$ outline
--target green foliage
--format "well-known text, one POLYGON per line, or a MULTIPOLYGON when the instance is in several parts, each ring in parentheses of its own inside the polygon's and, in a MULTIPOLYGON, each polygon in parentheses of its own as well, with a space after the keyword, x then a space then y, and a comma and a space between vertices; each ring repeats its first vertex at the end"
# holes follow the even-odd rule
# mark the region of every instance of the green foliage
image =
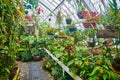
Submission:
POLYGON ((46 31, 48 35, 49 33, 53 35, 55 34, 57 30, 55 28, 51 27, 47 28, 47 31, 46 31))
POLYGON ((19 47, 15 44, 19 44, 15 41, 16 36, 18 36, 19 29, 18 29, 19 27, 20 19, 22 19, 21 16, 22 18, 22 13, 24 13, 24 10, 22 5, 19 0, 0 0, 1 5, 0 6, 0 80, 8 80, 9 78, 10 72, 12 68, 16 66, 15 63, 15 55, 17 51, 17 47, 19 47), (19 10, 18 8, 19 6, 19 10))
POLYGON ((63 77, 63 71, 61 67, 49 57, 46 57, 44 58, 42 64, 43 62, 43 68, 47 70, 51 73, 52 76, 54 76, 55 80, 74 80, 65 72, 63 77))
POLYGON ((78 12, 83 12, 85 9, 83 3, 82 5, 82 1, 77 1, 79 2, 76 1, 75 3, 77 11, 78 12))
POLYGON ((35 40, 35 37, 30 35, 28 36, 21 36, 21 41, 24 42, 28 42, 29 44, 33 44, 35 40))
POLYGON ((26 52, 22 53, 22 57, 21 60, 24 61, 30 61, 32 57, 30 53, 28 51, 24 51, 26 52))
POLYGON ((94 37, 95 36, 97 32, 97 28, 96 27, 94 28, 88 28, 85 30, 86 36, 90 37, 94 37))
POLYGON ((76 28, 75 23, 73 21, 70 26, 70 28, 76 28))
POLYGON ((33 7, 37 8, 38 4, 38 0, 29 0, 29 2, 33 7))
POLYGON ((106 13, 102 15, 101 20, 102 24, 106 26, 107 28, 108 26, 116 29, 120 29, 120 11, 118 7, 117 8, 118 4, 117 6, 117 1, 115 0, 108 0, 109 2, 109 7, 110 7, 108 11, 107 13, 106 11, 106 13))

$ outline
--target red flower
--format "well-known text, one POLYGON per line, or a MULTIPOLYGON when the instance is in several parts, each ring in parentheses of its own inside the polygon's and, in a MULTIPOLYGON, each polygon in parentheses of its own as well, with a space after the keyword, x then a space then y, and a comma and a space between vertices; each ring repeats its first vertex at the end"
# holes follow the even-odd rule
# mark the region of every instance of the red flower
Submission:
POLYGON ((37 9, 37 13, 39 14, 44 11, 39 7, 37 9))
POLYGON ((86 28, 91 27, 91 28, 96 27, 96 23, 99 23, 100 21, 100 13, 96 12, 88 11, 84 11, 82 14, 85 19, 85 22, 83 22, 83 26, 86 28))

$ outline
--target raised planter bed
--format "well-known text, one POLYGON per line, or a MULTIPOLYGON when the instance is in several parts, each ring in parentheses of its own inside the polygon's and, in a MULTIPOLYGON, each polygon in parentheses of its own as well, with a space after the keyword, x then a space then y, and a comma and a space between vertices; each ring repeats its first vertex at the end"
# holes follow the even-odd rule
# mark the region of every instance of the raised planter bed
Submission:
POLYGON ((70 72, 69 68, 60 61, 53 55, 49 52, 51 51, 48 51, 48 50, 44 48, 44 49, 51 58, 55 61, 62 67, 63 71, 65 71, 75 80, 82 80, 80 77, 75 74, 71 72, 70 72))

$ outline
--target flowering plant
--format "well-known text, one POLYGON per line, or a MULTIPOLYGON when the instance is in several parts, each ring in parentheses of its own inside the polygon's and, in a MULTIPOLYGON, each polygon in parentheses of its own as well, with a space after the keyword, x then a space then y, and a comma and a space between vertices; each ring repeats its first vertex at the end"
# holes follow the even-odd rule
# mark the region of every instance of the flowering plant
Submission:
POLYGON ((90 23, 99 23, 100 21, 100 13, 96 12, 89 11, 85 11, 81 14, 84 16, 85 20, 85 22, 90 23))
POLYGON ((96 12, 88 11, 84 11, 81 15, 84 17, 85 21, 84 20, 83 25, 85 28, 90 27, 95 27, 96 25, 96 23, 100 23, 100 13, 96 12))
POLYGON ((31 21, 32 23, 35 18, 36 17, 37 19, 38 15, 41 15, 39 14, 44 12, 43 11, 39 6, 36 8, 36 10, 31 11, 34 13, 31 15, 25 15, 24 17, 27 21, 28 22, 30 23, 31 21))

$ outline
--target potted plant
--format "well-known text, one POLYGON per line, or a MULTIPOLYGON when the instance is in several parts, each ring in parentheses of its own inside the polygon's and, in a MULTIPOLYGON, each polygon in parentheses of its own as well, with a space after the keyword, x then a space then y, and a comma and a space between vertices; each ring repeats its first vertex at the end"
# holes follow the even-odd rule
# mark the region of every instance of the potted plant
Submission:
POLYGON ((96 12, 88 11, 84 11, 84 13, 82 13, 85 19, 84 23, 83 21, 83 26, 86 28, 93 27, 91 28, 96 27, 96 24, 100 23, 100 13, 96 12))
POLYGON ((96 27, 94 28, 86 28, 85 32, 86 32, 87 37, 88 35, 88 40, 87 43, 88 41, 88 46, 93 48, 95 45, 96 44, 95 37, 97 29, 96 27))
POLYGON ((15 58, 16 60, 15 56, 17 55, 15 55, 17 51, 17 49, 19 45, 19 41, 15 41, 16 36, 20 35, 19 34, 20 22, 22 19, 24 12, 23 6, 22 5, 20 1, 18 0, 12 0, 14 1, 10 0, 12 1, 8 0, 10 1, 0 1, 0 5, 1 3, 2 5, 0 8, 0 13, 4 12, 3 13, 5 14, 0 14, 0 80, 10 80, 9 78, 10 72, 12 69, 13 68, 17 66, 16 63, 15 58))
POLYGON ((77 30, 76 26, 75 28, 75 23, 73 23, 75 22, 71 23, 69 30, 71 32, 73 32, 77 30))
POLYGON ((69 26, 70 25, 72 21, 73 20, 69 17, 66 18, 66 22, 69 26))
POLYGON ((84 17, 82 13, 83 13, 85 9, 81 1, 80 0, 76 0, 76 5, 75 3, 77 10, 77 15, 79 19, 83 19, 84 17))
MULTIPOLYGON (((114 42, 118 44, 113 44, 115 45, 114 49, 115 48, 114 54, 116 55, 114 57, 112 56, 113 59, 111 60, 112 66, 113 68, 117 68, 117 66, 120 67, 120 66, 117 65, 120 65, 120 49, 118 45, 119 43, 116 42, 119 42, 120 38, 120 11, 118 7, 117 2, 116 0, 109 0, 109 8, 107 13, 106 11, 105 15, 104 13, 101 19, 101 22, 105 27, 106 30, 106 27, 112 30, 116 30, 113 32, 116 32, 115 36, 116 34, 116 37, 113 37, 116 39, 113 41, 116 41, 114 42)), ((108 33, 107 35, 109 35, 108 33)))
POLYGON ((37 61, 41 60, 41 57, 39 47, 39 41, 35 40, 34 44, 35 46, 34 45, 31 52, 34 60, 37 61))
POLYGON ((46 32, 47 32, 48 35, 54 35, 56 31, 56 29, 52 27, 48 27, 46 32))
POLYGON ((24 51, 23 55, 22 53, 21 61, 27 62, 31 60, 32 58, 31 53, 30 55, 29 51, 24 51))

